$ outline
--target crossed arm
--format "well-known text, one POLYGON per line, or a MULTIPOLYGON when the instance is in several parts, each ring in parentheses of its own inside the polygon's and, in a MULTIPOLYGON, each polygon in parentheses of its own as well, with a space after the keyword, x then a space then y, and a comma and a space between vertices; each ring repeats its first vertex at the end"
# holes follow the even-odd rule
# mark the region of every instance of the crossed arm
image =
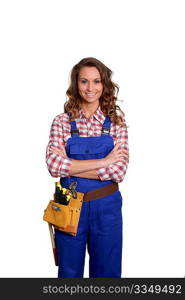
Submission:
POLYGON ((123 181, 127 168, 129 160, 129 153, 127 137, 127 129, 120 127, 116 133, 115 146, 111 152, 104 158, 100 159, 82 160, 75 160, 67 157, 63 137, 63 129, 60 120, 57 118, 55 118, 51 127, 50 133, 50 137, 48 145, 46 151, 46 162, 51 176, 56 177, 63 177, 74 176, 92 179, 98 179, 102 181, 107 180, 111 180, 117 182, 123 181))
MULTIPOLYGON (((92 179, 99 179, 99 177, 97 173, 97 170, 100 166, 101 164, 103 167, 103 162, 102 165, 99 159, 85 160, 82 161, 78 160, 70 159, 71 161, 71 165, 69 171, 69 175, 71 176, 87 178, 92 179), (95 165, 97 165, 97 168, 95 168, 95 165)), ((65 148, 62 144, 59 148, 51 146, 51 151, 56 154, 59 155, 63 156, 67 158, 67 154, 66 153, 65 148)))
MULTIPOLYGON (((121 143, 117 143, 115 147, 113 149, 106 157, 101 159, 81 160, 70 159, 70 162, 69 175, 72 176, 87 178, 94 179, 100 179, 97 172, 99 168, 105 170, 112 164, 113 165, 118 162, 118 163, 122 162, 123 163, 128 163, 129 159, 129 151, 121 147, 121 143)), ((59 148, 55 147, 51 145, 51 152, 56 153, 54 154, 67 158, 65 159, 69 159, 66 154, 65 147, 61 144, 59 148)))

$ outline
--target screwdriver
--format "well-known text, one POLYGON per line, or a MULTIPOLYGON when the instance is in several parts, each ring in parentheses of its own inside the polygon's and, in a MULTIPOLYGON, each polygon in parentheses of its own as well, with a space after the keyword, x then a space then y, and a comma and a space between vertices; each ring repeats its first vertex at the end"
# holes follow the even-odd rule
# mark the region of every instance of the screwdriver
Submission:
POLYGON ((67 189, 66 188, 62 188, 61 186, 59 198, 59 203, 65 205, 66 199, 66 195, 67 189))
POLYGON ((66 205, 70 204, 69 203, 70 197, 71 199, 70 195, 66 195, 66 196, 65 200, 63 204, 66 205))
POLYGON ((59 202, 60 195, 60 191, 61 187, 60 182, 55 182, 55 189, 54 200, 55 202, 59 202))

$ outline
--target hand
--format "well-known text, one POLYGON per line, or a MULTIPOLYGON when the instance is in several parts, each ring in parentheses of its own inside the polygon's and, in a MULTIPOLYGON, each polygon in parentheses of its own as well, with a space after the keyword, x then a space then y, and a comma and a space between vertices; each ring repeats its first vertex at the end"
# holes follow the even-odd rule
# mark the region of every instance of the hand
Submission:
POLYGON ((105 162, 106 166, 107 166, 113 163, 118 162, 118 161, 129 162, 129 152, 125 149, 121 147, 122 144, 121 143, 117 143, 115 147, 113 149, 103 160, 105 160, 105 162))
POLYGON ((62 156, 67 157, 66 151, 64 146, 61 142, 60 145, 60 147, 58 147, 50 146, 50 151, 58 155, 62 156))

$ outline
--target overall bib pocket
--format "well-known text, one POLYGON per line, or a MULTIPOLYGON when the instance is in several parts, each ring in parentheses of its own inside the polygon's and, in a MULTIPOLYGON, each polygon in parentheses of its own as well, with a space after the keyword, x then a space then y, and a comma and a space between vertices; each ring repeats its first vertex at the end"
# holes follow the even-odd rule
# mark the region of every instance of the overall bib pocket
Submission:
POLYGON ((80 143, 82 144, 72 144, 69 146, 70 156, 73 157, 73 156, 78 157, 78 158, 83 160, 92 159, 92 155, 94 156, 95 154, 96 158, 102 158, 106 155, 104 155, 105 150, 107 155, 110 151, 110 149, 101 143, 101 144, 97 142, 96 147, 90 147, 86 144, 80 143))

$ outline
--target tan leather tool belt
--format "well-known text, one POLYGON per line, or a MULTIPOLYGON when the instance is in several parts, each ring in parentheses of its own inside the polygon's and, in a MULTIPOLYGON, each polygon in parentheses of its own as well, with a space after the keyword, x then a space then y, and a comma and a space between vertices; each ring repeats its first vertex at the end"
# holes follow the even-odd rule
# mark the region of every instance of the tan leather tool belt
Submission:
POLYGON ((84 193, 77 192, 77 197, 75 198, 71 197, 68 205, 59 204, 53 200, 50 200, 48 205, 44 212, 43 220, 48 222, 48 223, 53 225, 56 229, 63 231, 71 235, 76 235, 77 233, 79 220, 83 201, 86 202, 93 200, 97 200, 96 199, 105 197, 117 191, 118 189, 118 185, 117 183, 114 183, 107 185, 98 189, 84 193))

